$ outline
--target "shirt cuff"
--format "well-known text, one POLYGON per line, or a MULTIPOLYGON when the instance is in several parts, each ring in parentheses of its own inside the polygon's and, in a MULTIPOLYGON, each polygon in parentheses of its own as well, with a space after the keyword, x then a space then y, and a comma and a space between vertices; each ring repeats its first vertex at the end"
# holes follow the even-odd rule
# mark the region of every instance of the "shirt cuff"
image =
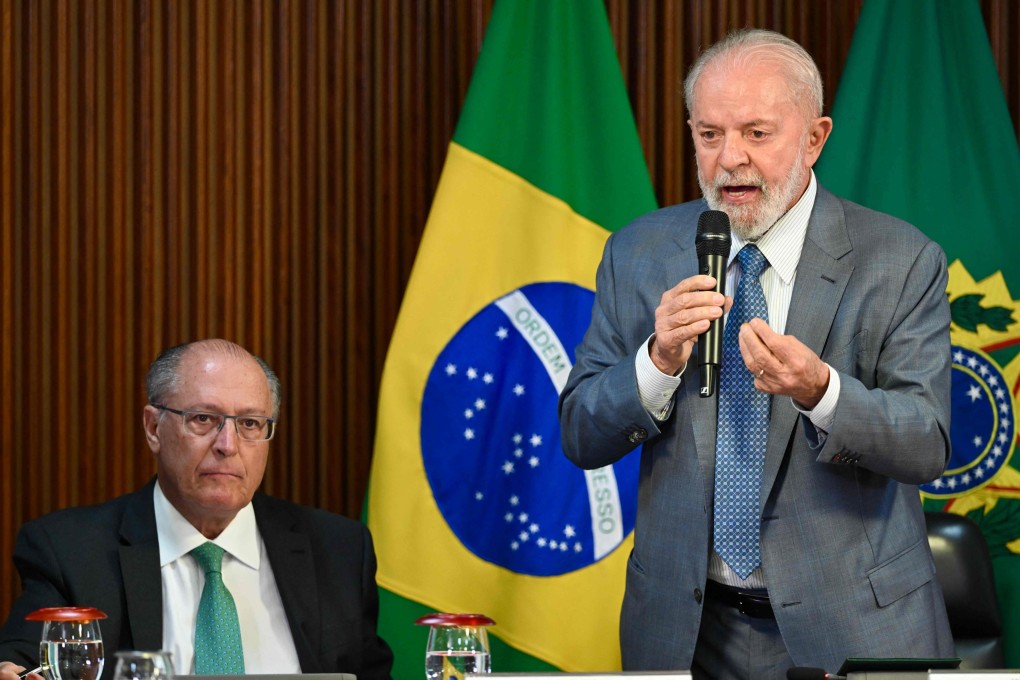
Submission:
POLYGON ((837 405, 840 388, 840 380, 838 372, 826 363, 829 373, 829 381, 826 391, 814 409, 808 410, 802 409, 791 399, 794 406, 798 411, 808 417, 819 433, 825 435, 831 430, 837 405))
POLYGON ((682 382, 683 368, 676 376, 665 374, 656 367, 650 357, 650 343, 654 337, 654 333, 636 354, 635 361, 636 376, 640 398, 644 408, 652 417, 661 422, 668 418, 672 410, 674 393, 682 382))

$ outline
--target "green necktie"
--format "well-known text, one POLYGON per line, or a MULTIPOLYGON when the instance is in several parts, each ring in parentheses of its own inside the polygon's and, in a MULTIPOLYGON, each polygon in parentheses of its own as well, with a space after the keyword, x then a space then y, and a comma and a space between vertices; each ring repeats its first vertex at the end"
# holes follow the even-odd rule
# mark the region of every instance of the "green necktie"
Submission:
POLYGON ((238 618, 234 600, 222 579, 221 567, 224 550, 210 541, 190 551, 205 573, 205 582, 198 609, 194 642, 195 670, 196 675, 244 675, 244 658, 238 618))

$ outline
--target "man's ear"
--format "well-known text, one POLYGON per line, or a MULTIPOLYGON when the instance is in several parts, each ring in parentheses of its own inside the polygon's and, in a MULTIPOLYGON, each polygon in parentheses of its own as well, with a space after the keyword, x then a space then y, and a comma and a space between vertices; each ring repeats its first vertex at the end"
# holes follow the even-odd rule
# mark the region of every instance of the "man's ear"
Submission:
POLYGON ((805 161, 808 167, 813 167, 819 156, 832 130, 833 123, 830 117, 825 116, 816 118, 811 122, 808 133, 807 144, 805 150, 805 161))
POLYGON ((161 411, 150 405, 146 405, 143 410, 143 427, 147 443, 154 454, 158 454, 160 449, 160 441, 157 429, 161 419, 161 411))

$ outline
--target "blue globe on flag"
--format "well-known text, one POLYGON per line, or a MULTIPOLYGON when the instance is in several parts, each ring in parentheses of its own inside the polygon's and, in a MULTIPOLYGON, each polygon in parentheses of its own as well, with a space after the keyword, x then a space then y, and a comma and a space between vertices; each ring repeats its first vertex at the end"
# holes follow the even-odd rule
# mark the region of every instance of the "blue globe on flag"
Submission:
POLYGON ((561 575, 587 566, 611 553, 634 528, 639 452, 632 452, 612 466, 592 471, 581 470, 568 461, 562 451, 557 412, 558 397, 572 365, 574 352, 588 326, 594 294, 585 288, 569 283, 550 282, 529 284, 487 305, 462 327, 438 356, 426 383, 421 412, 421 447, 426 476, 441 514, 461 543, 477 557, 518 573, 539 576, 561 575))
POLYGON ((954 345, 952 349, 952 409, 950 430, 951 454, 945 472, 939 479, 921 486, 921 492, 930 497, 949 498, 973 491, 987 484, 1008 462, 1012 454, 1016 437, 1014 400, 1006 379, 994 361, 980 350, 954 345))

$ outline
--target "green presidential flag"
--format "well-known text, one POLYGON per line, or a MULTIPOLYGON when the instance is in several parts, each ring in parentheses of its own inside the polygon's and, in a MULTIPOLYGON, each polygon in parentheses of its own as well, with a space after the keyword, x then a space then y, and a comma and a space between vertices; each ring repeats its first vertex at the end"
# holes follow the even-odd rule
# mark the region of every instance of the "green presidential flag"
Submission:
POLYGON ((483 613, 496 621, 493 670, 603 670, 619 668, 618 618, 636 506, 638 455, 601 470, 583 471, 569 464, 561 451, 556 402, 590 318, 596 269, 607 235, 656 205, 602 1, 501 0, 496 3, 405 294, 384 369, 367 517, 376 542, 382 600, 380 632, 396 648, 396 678, 421 678, 426 633, 412 624, 418 615, 432 611, 483 613))
POLYGON ((951 458, 942 478, 921 488, 926 507, 966 515, 981 526, 990 548, 1005 627, 1007 667, 1020 666, 1020 459, 1013 458, 1016 441, 1016 396, 1020 381, 1020 305, 1011 295, 1020 293, 1020 266, 1016 257, 1020 224, 1020 153, 977 0, 867 0, 863 7, 833 108, 834 130, 816 170, 823 185, 842 196, 912 222, 944 247, 951 265, 947 294, 952 314, 952 387, 951 458))

